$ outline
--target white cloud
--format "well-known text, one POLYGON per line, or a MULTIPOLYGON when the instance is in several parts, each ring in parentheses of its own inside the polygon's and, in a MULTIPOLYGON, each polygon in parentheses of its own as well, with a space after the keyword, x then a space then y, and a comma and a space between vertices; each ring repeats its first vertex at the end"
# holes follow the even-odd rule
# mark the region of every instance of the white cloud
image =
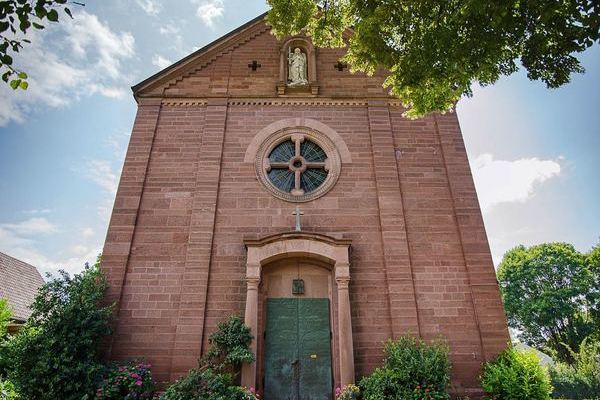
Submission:
POLYGON ((152 64, 162 70, 162 69, 166 68, 172 64, 173 63, 169 60, 157 54, 155 54, 152 59, 152 64))
POLYGON ((48 214, 52 212, 52 210, 50 209, 33 209, 29 210, 25 210, 21 213, 33 215, 44 214, 48 214))
POLYGON ((131 58, 134 54, 134 38, 130 32, 116 33, 112 32, 110 28, 99 21, 96 15, 83 12, 76 15, 76 18, 68 21, 65 25, 66 32, 73 51, 75 55, 82 58, 87 56, 88 60, 95 62, 97 72, 107 74, 113 78, 117 78, 121 73, 120 69, 122 59, 131 58))
POLYGON ((24 47, 15 59, 17 66, 28 73, 29 89, 25 91, 14 91, 5 85, 0 85, 0 127, 11 121, 23 122, 27 114, 41 105, 53 107, 65 107, 82 97, 96 94, 111 98, 120 98, 127 94, 126 84, 128 80, 123 67, 123 62, 134 56, 134 37, 128 32, 115 33, 95 15, 82 11, 76 13, 74 19, 65 19, 61 24, 53 25, 42 31, 30 31, 30 38, 32 43, 24 47))
POLYGON ((120 130, 109 135, 105 142, 106 147, 111 150, 114 159, 120 162, 124 160, 126 153, 128 143, 130 136, 130 132, 122 130, 120 130))
POLYGON ((42 234, 49 234, 53 233, 58 232, 58 228, 46 219, 47 218, 40 217, 33 217, 26 220, 16 223, 8 223, 0 224, 0 228, 7 230, 21 236, 28 236, 42 234))
POLYGON ((223 16, 224 12, 224 0, 191 0, 198 6, 196 12, 197 17, 210 27, 213 27, 215 20, 223 16))
POLYGON ((71 250, 75 255, 83 255, 89 252, 90 250, 88 247, 80 244, 79 244, 72 247, 71 250))
POLYGON ((160 34, 165 35, 174 35, 179 33, 180 32, 180 28, 171 24, 162 25, 159 29, 160 34))
POLYGON ((84 238, 89 238, 93 236, 94 236, 95 232, 94 231, 91 227, 86 227, 81 230, 81 233, 84 238))
POLYGON ((560 174, 562 166, 555 160, 541 160, 537 158, 524 158, 513 161, 501 160, 495 160, 491 154, 482 154, 472 161, 471 165, 481 207, 484 212, 488 211, 494 206, 501 203, 518 202, 524 202, 533 196, 536 186, 560 174))
POLYGON ((85 240, 70 247, 68 251, 56 251, 52 256, 39 249, 37 237, 56 232, 58 228, 46 221, 36 221, 32 219, 16 223, 0 223, 0 251, 34 266, 44 275, 48 272, 56 273, 60 268, 72 274, 81 271, 86 262, 92 263, 96 261, 96 257, 101 251, 101 246, 95 241, 89 242, 85 240))
POLYGON ((89 160, 87 163, 85 173, 86 177, 98 185, 102 189, 112 196, 115 195, 118 187, 119 177, 113 170, 109 161, 103 160, 89 160))
POLYGON ((136 2, 143 10, 145 12, 149 15, 154 16, 158 15, 161 11, 162 9, 162 5, 159 1, 155 0, 136 0, 136 2))

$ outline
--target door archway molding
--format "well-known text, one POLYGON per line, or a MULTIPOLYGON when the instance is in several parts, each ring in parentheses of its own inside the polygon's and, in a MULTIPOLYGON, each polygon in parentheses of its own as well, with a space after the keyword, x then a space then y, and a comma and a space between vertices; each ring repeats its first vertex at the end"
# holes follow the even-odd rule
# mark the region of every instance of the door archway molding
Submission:
MULTIPOLYGON (((300 257, 324 261, 331 266, 337 289, 337 318, 339 349, 338 359, 340 371, 340 387, 354 382, 354 361, 351 316, 349 293, 350 272, 349 263, 349 253, 351 241, 347 239, 337 239, 325 235, 310 233, 294 232, 274 235, 255 240, 244 240, 247 250, 246 274, 247 292, 245 314, 245 324, 250 327, 254 338, 258 338, 259 287, 261 280, 263 266, 277 260, 296 257, 300 257)), ((257 380, 256 361, 250 364, 244 364, 242 371, 242 385, 255 388, 257 380)), ((257 339, 251 342, 251 350, 257 356, 257 339)))

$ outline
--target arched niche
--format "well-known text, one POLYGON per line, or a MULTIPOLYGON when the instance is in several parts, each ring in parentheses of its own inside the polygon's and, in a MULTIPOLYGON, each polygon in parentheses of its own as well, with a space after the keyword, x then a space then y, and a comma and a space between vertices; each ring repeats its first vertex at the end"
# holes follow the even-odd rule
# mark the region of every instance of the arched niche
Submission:
POLYGON ((308 38, 300 36, 294 36, 283 42, 280 48, 280 72, 279 81, 277 85, 277 90, 279 95, 307 94, 318 95, 319 87, 317 80, 316 65, 316 50, 312 43, 308 38), (291 48, 292 52, 295 48, 299 48, 307 55, 307 75, 309 83, 306 87, 294 87, 292 88, 287 86, 288 74, 288 55, 291 48))

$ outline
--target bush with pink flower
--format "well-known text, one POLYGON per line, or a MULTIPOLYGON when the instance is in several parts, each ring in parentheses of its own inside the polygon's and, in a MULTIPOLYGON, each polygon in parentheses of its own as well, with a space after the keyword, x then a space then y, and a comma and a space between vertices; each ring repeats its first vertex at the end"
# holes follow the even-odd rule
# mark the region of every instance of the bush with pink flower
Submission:
POLYGON ((349 384, 341 388, 337 387, 335 391, 335 400, 355 400, 359 399, 360 391, 359 387, 353 384, 349 384))
POLYGON ((260 397, 256 391, 254 387, 246 388, 248 387, 241 387, 240 389, 241 393, 240 400, 261 400, 260 397))
POLYGON ((122 365, 115 365, 108 370, 101 384, 96 393, 97 400, 134 400, 151 399, 153 398, 156 387, 151 374, 150 365, 143 362, 132 362, 122 365))

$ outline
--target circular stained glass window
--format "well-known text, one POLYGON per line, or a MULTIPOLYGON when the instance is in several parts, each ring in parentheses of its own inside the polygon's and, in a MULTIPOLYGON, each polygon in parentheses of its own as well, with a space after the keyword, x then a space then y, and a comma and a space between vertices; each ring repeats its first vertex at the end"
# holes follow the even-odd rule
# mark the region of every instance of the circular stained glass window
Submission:
POLYGON ((282 191, 288 193, 295 195, 301 195, 311 193, 321 186, 325 181, 328 175, 328 171, 326 167, 327 156, 320 146, 309 140, 305 140, 301 143, 293 141, 289 139, 277 145, 271 152, 268 157, 268 161, 270 169, 267 174, 272 184, 282 191))
POLYGON ((324 194, 335 182, 339 174, 339 156, 333 144, 327 137, 321 137, 317 132, 293 133, 279 132, 264 143, 258 155, 257 166, 257 175, 276 196, 285 200, 299 202, 312 200, 324 194))

